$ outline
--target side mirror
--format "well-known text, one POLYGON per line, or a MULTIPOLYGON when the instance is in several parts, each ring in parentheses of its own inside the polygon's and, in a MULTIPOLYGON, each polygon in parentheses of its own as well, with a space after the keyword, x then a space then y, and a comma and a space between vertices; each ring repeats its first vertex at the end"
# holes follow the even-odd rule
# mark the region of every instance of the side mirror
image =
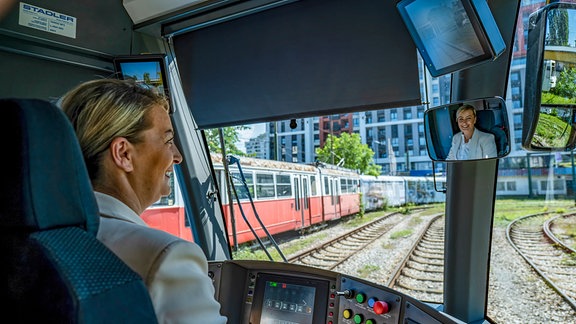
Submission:
POLYGON ((576 133, 576 118, 575 114, 576 104, 576 40, 573 36, 576 32, 575 18, 576 12, 576 4, 556 2, 545 6, 531 15, 529 19, 526 67, 526 81, 523 119, 522 142, 523 148, 529 151, 554 151, 571 150, 575 147, 576 133))
POLYGON ((508 116, 504 100, 500 97, 486 98, 462 101, 436 107, 426 110, 424 116, 424 123, 428 154, 433 161, 450 162, 465 160, 473 160, 502 158, 510 153, 510 142, 508 116))

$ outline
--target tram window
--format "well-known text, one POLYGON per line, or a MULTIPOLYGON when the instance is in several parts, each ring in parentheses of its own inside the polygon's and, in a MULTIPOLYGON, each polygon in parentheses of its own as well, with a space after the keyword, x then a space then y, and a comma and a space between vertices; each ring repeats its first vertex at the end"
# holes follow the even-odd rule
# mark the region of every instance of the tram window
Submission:
POLYGON ((236 190, 239 199, 249 199, 250 196, 254 198, 254 188, 253 175, 250 173, 245 173, 244 176, 246 182, 246 186, 244 186, 241 180, 240 174, 237 172, 232 172, 233 184, 236 190), (248 190, 245 188, 248 187, 248 190))
POLYGON ((308 183, 308 179, 304 177, 302 179, 302 195, 304 203, 304 209, 309 209, 309 196, 308 183))
POLYGON ((559 190, 564 190, 564 185, 565 181, 563 180, 554 180, 552 183, 552 187, 554 188, 549 188, 548 183, 549 185, 549 181, 548 180, 545 180, 541 181, 541 188, 543 191, 550 190, 558 191, 559 190))
POLYGON ((316 176, 310 176, 311 195, 311 196, 315 196, 318 195, 317 191, 317 187, 316 176))
POLYGON ((349 192, 352 193, 357 193, 358 185, 358 181, 355 179, 349 179, 349 192))
POLYGON ((340 191, 343 193, 347 193, 348 191, 347 187, 348 189, 347 180, 342 178, 340 180, 339 178, 340 184, 340 191))
POLYGON ((292 189, 289 175, 276 175, 276 188, 278 197, 288 197, 292 196, 292 189))
POLYGON ((330 194, 330 184, 329 179, 328 177, 324 177, 324 194, 326 195, 330 194))
POLYGON ((275 197, 275 193, 274 178, 272 174, 260 174, 256 173, 256 188, 257 198, 271 198, 275 197))

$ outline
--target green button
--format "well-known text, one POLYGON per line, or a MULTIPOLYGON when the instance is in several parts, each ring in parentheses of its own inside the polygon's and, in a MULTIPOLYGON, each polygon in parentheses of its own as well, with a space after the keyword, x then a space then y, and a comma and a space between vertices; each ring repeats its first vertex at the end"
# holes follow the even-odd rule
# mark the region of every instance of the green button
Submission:
POLYGON ((358 324, 362 323, 363 319, 363 316, 360 314, 356 314, 353 319, 354 321, 354 323, 358 324))
POLYGON ((366 298, 364 294, 362 293, 360 293, 356 295, 356 300, 358 303, 362 303, 365 302, 366 298))

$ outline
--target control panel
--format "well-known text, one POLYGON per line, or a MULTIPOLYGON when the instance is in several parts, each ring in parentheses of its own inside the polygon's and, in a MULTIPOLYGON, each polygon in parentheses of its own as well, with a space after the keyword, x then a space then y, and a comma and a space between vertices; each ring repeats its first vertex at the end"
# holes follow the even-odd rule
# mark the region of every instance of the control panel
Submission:
POLYGON ((382 286, 357 278, 330 271, 305 266, 286 263, 262 261, 230 260, 221 262, 209 262, 209 274, 213 280, 216 298, 221 303, 221 313, 229 318, 229 323, 253 324, 270 323, 297 324, 334 324, 338 323, 353 324, 414 323, 461 323, 426 304, 387 287, 382 286))
POLYGON ((340 302, 339 323, 364 323, 368 324, 385 323, 400 323, 400 314, 402 303, 402 296, 392 291, 381 289, 374 286, 366 284, 354 279, 346 277, 342 277, 340 281, 340 290, 337 295, 341 296, 340 302))

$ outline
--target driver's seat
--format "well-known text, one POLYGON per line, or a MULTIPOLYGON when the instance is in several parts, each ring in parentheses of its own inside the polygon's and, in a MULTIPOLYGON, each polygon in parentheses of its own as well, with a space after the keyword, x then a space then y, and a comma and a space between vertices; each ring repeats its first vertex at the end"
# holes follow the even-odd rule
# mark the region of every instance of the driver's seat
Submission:
POLYGON ((499 126, 495 125, 495 120, 494 113, 489 110, 478 110, 477 113, 477 127, 482 131, 493 134, 494 136, 498 156, 504 156, 507 151, 507 147, 508 143, 506 134, 503 129, 499 126))
POLYGON ((4 172, 0 186, 0 295, 2 302, 3 316, 22 323, 157 323, 156 316, 147 290, 141 278, 95 238, 99 223, 98 210, 79 145, 71 125, 60 109, 46 101, 31 99, 0 99, 0 107, 3 123, 0 133, 4 141, 4 172))

